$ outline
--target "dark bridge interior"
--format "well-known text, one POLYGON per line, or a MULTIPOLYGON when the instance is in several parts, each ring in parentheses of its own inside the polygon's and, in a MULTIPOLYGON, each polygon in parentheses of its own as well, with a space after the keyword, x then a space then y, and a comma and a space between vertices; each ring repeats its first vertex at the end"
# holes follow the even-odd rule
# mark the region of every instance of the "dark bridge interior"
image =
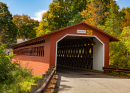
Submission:
POLYGON ((58 42, 57 55, 57 67, 61 68, 62 67, 71 67, 76 68, 87 69, 92 70, 93 68, 93 45, 96 43, 93 41, 93 37, 89 37, 77 36, 66 36, 66 37, 62 39, 62 40, 58 42))

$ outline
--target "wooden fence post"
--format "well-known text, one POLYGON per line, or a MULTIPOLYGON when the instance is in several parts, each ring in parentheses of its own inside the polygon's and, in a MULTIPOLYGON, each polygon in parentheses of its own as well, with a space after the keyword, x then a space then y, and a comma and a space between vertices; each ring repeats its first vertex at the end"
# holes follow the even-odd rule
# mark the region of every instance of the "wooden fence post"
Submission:
POLYGON ((33 93, 38 89, 37 85, 31 85, 31 93, 33 93))
POLYGON ((46 79, 38 79, 38 85, 43 85, 43 83, 44 83, 46 79))

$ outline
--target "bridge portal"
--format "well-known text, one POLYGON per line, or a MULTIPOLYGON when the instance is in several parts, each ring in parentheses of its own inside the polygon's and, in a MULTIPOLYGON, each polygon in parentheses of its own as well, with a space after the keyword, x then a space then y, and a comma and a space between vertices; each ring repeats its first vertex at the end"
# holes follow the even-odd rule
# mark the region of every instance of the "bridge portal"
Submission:
POLYGON ((102 71, 102 67, 104 66, 104 43, 99 40, 96 36, 89 36, 85 35, 87 36, 81 35, 66 35, 57 42, 57 59, 56 66, 59 67, 59 66, 76 68, 83 69, 94 70, 98 70, 102 71))

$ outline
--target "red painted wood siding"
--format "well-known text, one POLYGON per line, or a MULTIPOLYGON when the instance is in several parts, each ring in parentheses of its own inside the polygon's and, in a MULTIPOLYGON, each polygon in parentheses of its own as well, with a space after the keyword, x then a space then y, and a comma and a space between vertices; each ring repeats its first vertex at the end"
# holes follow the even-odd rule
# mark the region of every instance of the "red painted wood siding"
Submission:
POLYGON ((15 59, 19 59, 20 63, 21 61, 21 66, 25 67, 25 64, 29 63, 28 64, 28 68, 32 67, 31 68, 33 69, 33 73, 37 75, 44 74, 46 70, 47 71, 48 70, 50 62, 50 38, 48 35, 45 39, 44 50, 44 57, 32 56, 28 56, 18 55, 13 58, 13 62, 15 59))
POLYGON ((41 57, 37 57, 25 56, 16 56, 13 58, 13 62, 15 59, 19 59, 20 62, 22 67, 27 67, 27 69, 31 69, 29 68, 34 69, 32 71, 34 75, 37 75, 45 73, 45 71, 47 71, 49 67, 49 63, 45 62, 43 62, 43 59, 45 58, 41 57))

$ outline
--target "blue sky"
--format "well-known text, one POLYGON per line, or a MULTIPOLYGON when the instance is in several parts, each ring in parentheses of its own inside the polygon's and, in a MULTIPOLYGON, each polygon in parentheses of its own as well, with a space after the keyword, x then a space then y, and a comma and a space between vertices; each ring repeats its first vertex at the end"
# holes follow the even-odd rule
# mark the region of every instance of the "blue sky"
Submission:
MULTIPOLYGON (((13 15, 18 14, 20 15, 25 14, 29 15, 30 17, 40 21, 42 17, 42 14, 48 10, 49 6, 49 4, 53 1, 51 0, 0 0, 0 2, 2 2, 6 3, 9 9, 9 10, 13 15)), ((126 7, 130 7, 130 0, 115 0, 120 7, 121 8, 126 7)))

